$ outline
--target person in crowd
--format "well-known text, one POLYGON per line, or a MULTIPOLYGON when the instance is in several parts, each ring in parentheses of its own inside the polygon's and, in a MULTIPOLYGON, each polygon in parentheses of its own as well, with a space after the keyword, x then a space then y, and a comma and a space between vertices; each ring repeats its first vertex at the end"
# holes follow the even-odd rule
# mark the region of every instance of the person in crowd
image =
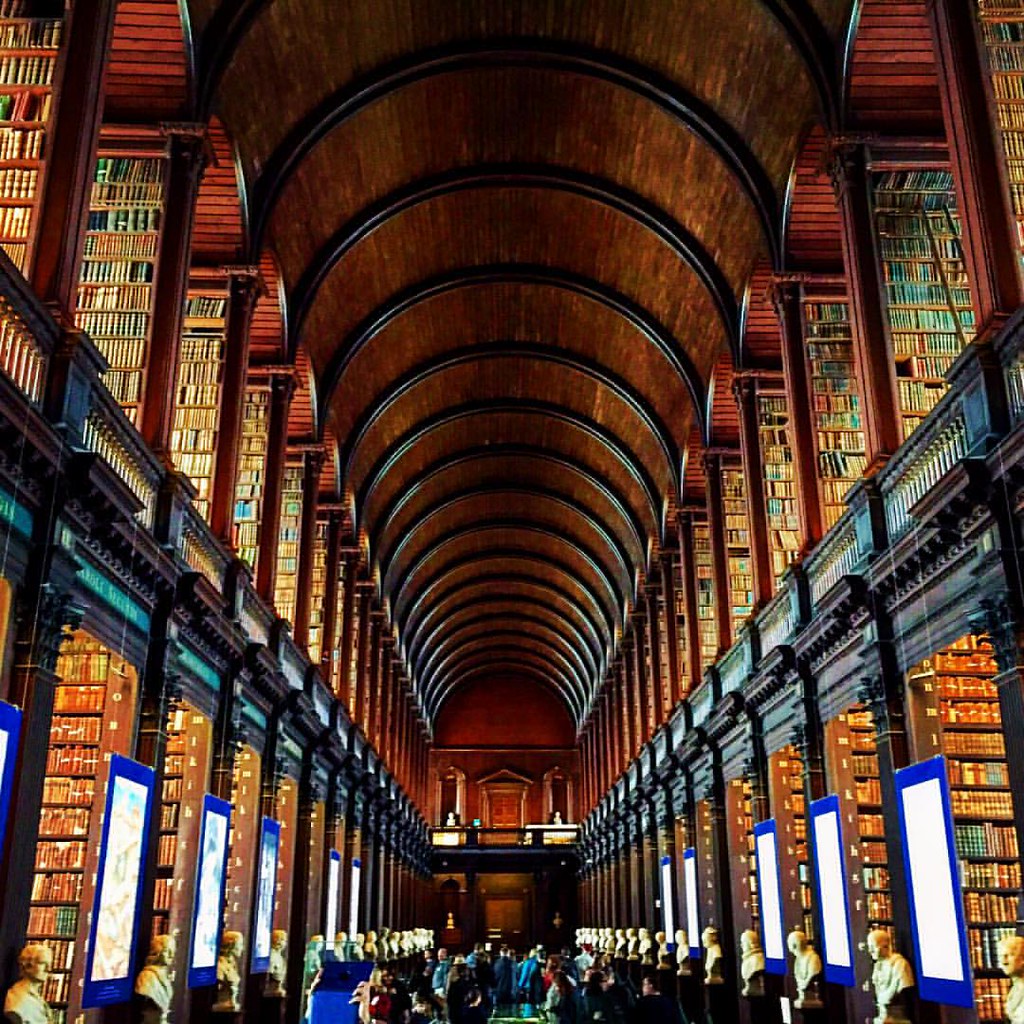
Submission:
POLYGON ((515 964, 510 954, 509 946, 502 945, 493 966, 494 988, 494 1001, 497 1006, 508 1006, 514 1002, 515 988, 515 964))
POLYGON ((563 970, 555 970, 545 1000, 544 1009, 548 1024, 577 1024, 577 1005, 576 988, 571 980, 563 970))
POLYGON ((389 1018, 391 1006, 389 997, 383 986, 379 970, 374 970, 369 981, 359 983, 353 993, 352 1002, 358 1003, 358 1013, 361 1024, 390 1024, 389 1018))
POLYGON ((592 969, 586 977, 581 1003, 581 1024, 614 1024, 615 1009, 612 1001, 605 989, 605 976, 603 971, 592 969))
POLYGON ((634 993, 631 986, 627 987, 619 978, 613 968, 609 967, 603 974, 603 983, 605 992, 612 1004, 614 1024, 627 1024, 634 1004, 634 993))
POLYGON ((471 986, 466 993, 463 1010, 460 1016, 461 1024, 486 1024, 488 1017, 483 1002, 481 990, 475 986, 471 986))
POLYGON ((387 994, 390 1000, 390 1011, 389 1016, 390 1024, 407 1024, 412 1007, 412 1000, 407 987, 395 974, 394 970, 389 967, 383 969, 381 973, 382 988, 387 994))
POLYGON ((466 1004, 466 998, 471 988, 475 987, 471 981, 469 969, 461 957, 457 957, 450 970, 446 995, 447 1016, 450 1024, 463 1024, 462 1017, 466 1004))
POLYGON ((553 982, 554 976, 561 968, 561 962, 558 956, 552 955, 547 957, 541 977, 542 993, 545 998, 553 982))
POLYGON ((573 956, 571 948, 563 947, 561 954, 561 960, 562 968, 575 986, 579 984, 580 978, 576 962, 573 956))
POLYGON ((422 993, 416 995, 409 1018, 409 1024, 430 1024, 435 1018, 435 1008, 430 997, 422 993))
POLYGON ((474 973, 476 986, 481 992, 481 1002, 485 1015, 490 1016, 494 1007, 494 998, 493 994, 495 981, 493 967, 488 953, 482 947, 476 954, 476 965, 474 973))
POLYGON ((537 949, 533 947, 520 966, 517 982, 517 992, 518 1002, 535 1005, 540 1001, 536 998, 540 985, 540 969, 537 957, 537 949))
POLYGON ((648 974, 642 978, 640 998, 636 1002, 631 1015, 631 1024, 682 1024, 682 1016, 678 1002, 660 993, 657 988, 655 978, 648 974))
POLYGON ((434 1004, 439 1014, 443 1014, 445 1010, 445 995, 447 990, 450 970, 452 965, 448 957, 447 949, 439 948, 434 966, 431 972, 431 981, 430 985, 434 1004))

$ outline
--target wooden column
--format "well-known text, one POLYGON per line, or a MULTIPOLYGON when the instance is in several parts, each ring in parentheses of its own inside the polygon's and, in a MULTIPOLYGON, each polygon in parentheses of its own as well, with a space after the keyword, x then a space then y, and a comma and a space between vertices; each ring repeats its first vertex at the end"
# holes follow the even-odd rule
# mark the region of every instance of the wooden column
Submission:
POLYGON ((37 296, 52 308, 64 328, 73 328, 80 264, 88 216, 104 97, 103 83, 106 61, 110 53, 117 0, 78 0, 70 9, 63 29, 64 69, 46 141, 46 173, 37 194, 34 250, 25 272, 37 296))
POLYGON ((376 731, 378 750, 382 759, 389 769, 394 769, 389 757, 389 745, 390 719, 392 712, 392 703, 393 683, 397 665, 392 634, 386 632, 384 636, 384 649, 382 653, 382 665, 376 731))
POLYGON ((296 389, 296 379, 292 373, 275 373, 271 379, 271 393, 268 432, 267 461, 257 564, 257 593, 273 607, 275 592, 283 483, 287 453, 289 408, 296 389))
POLYGON ((328 512, 325 566, 325 584, 323 618, 323 639, 321 645, 321 660, 320 669, 322 678, 331 690, 335 690, 333 674, 334 667, 340 660, 336 653, 335 637, 339 634, 338 607, 339 578, 341 567, 341 528, 344 514, 338 509, 333 509, 328 512))
POLYGON ((651 722, 653 711, 654 698, 651 675, 646 656, 646 616, 641 602, 633 617, 633 653, 635 661, 635 694, 638 730, 638 747, 647 742, 653 733, 651 722))
POLYGON ((350 682, 353 652, 356 605, 356 572, 358 552, 352 549, 342 548, 340 555, 343 572, 342 584, 343 588, 341 615, 340 647, 337 668, 337 675, 332 677, 336 696, 346 706, 351 716, 354 703, 354 695, 350 691, 350 682))
POLYGON ((661 552, 660 561, 662 592, 664 596, 664 626, 666 633, 667 664, 665 667, 669 714, 686 695, 683 689, 680 667, 679 633, 677 611, 678 600, 674 553, 670 550, 661 552))
POLYGON ((789 436, 792 444, 797 491, 798 511, 802 544, 799 557, 804 558, 822 537, 823 523, 818 482, 816 439, 817 433, 811 406, 811 389, 806 358, 802 285, 796 280, 779 278, 773 284, 773 300, 780 327, 783 369, 790 426, 789 436))
POLYGON ((705 469, 709 534, 715 593, 715 606, 718 629, 719 657, 731 647, 733 641, 731 624, 726 537, 721 480, 722 454, 708 452, 705 456, 705 469))
POLYGON ((862 143, 840 140, 833 145, 833 175, 841 218, 844 261, 849 282, 849 311, 857 373, 861 388, 869 475, 882 466, 895 451, 903 438, 891 342, 888 329, 880 260, 875 240, 868 176, 866 146, 862 143))
POLYGON ((733 387, 739 412, 742 467, 746 485, 750 550, 753 573, 754 607, 755 611, 769 601, 774 591, 774 582, 766 510, 764 479, 760 449, 757 401, 757 381, 751 377, 735 378, 733 387))
POLYGON ((612 686, 614 712, 613 735, 615 750, 614 776, 618 777, 624 769, 630 757, 629 750, 631 744, 630 709, 628 688, 626 684, 625 653, 623 652, 617 666, 613 669, 612 686))
POLYGON ((680 553, 680 561, 687 646, 688 675, 690 687, 696 687, 701 682, 702 676, 701 642, 698 615, 693 538, 693 518, 691 513, 683 513, 678 517, 677 525, 680 553))
MULTIPOLYGON (((316 528, 318 509, 320 476, 325 456, 323 450, 311 450, 304 454, 302 512, 296 586, 295 621, 293 625, 293 637, 300 649, 306 649, 308 642, 314 559, 316 544, 316 528)), ((329 642, 324 634, 321 647, 329 646, 329 642)))
POLYGON ((1023 302, 1020 273, 1020 253, 998 127, 987 97, 987 60, 979 50, 980 44, 976 23, 976 4, 958 0, 932 0, 926 6, 936 58, 939 88, 963 231, 962 245, 971 288, 979 336, 983 336, 1023 302))
POLYGON ((249 359, 251 320, 260 291, 258 267, 226 267, 230 279, 225 329, 225 347, 210 510, 210 526, 215 535, 228 545, 232 544, 239 455, 249 359))
POLYGON ((640 714, 639 693, 636 672, 635 647, 635 639, 631 636, 623 640, 623 664, 624 680, 623 695, 626 709, 627 737, 624 760, 626 766, 634 758, 642 742, 642 728, 639 720, 640 714))
MULTIPOLYGON (((667 711, 672 705, 673 683, 668 679, 666 666, 662 663, 661 650, 661 641, 663 633, 667 628, 667 614, 662 614, 657 586, 649 586, 646 594, 648 634, 648 640, 650 647, 650 672, 653 709, 652 735, 667 717, 667 711)), ((666 632, 666 642, 670 639, 666 632)))
POLYGON ((357 599, 359 603, 359 613, 358 634, 356 648, 356 663, 355 683, 350 714, 353 723, 363 728, 363 712, 368 684, 369 662, 369 648, 370 602, 372 585, 367 581, 357 581, 357 599))
POLYGON ((163 127, 168 139, 168 164, 158 268, 154 289, 149 346, 147 357, 139 427, 144 440, 157 452, 169 453, 177 389, 178 363, 191 257, 191 238, 200 183, 206 163, 206 126, 195 124, 171 124, 163 127))
POLYGON ((374 609, 370 614, 370 631, 367 658, 367 682, 362 702, 358 710, 360 724, 366 737, 370 740, 373 727, 373 715, 376 705, 380 682, 381 637, 383 613, 374 609))

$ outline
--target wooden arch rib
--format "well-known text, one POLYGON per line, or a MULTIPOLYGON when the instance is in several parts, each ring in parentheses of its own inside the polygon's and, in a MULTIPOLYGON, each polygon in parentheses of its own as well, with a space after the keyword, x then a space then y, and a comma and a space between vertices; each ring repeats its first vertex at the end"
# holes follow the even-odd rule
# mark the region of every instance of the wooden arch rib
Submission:
POLYGON ((553 542, 555 548, 567 550, 570 560, 593 576, 597 586, 592 592, 594 597, 621 626, 623 611, 631 595, 616 581, 597 553, 552 528, 530 520, 506 518, 486 520, 451 531, 446 537, 401 571, 389 592, 393 609, 404 607, 407 589, 417 590, 417 576, 439 560, 442 552, 447 548, 497 532, 514 533, 520 545, 519 550, 530 551, 522 544, 527 540, 547 540, 553 542))
POLYGON ((493 659, 475 659, 473 664, 463 670, 458 679, 437 692, 435 704, 432 708, 424 707, 424 711, 430 719, 435 721, 444 703, 462 686, 483 675, 492 676, 500 671, 533 679, 555 695, 568 711, 577 729, 582 723, 582 714, 576 711, 572 701, 561 687, 542 671, 530 663, 505 657, 497 657, 493 659))
MULTIPOLYGON (((525 498, 534 506, 550 505, 561 514, 552 516, 568 534, 577 532, 569 527, 576 518, 602 542, 602 546, 610 555, 611 573, 617 569, 621 587, 634 600, 637 577, 644 565, 635 563, 617 536, 607 529, 593 510, 556 489, 527 486, 510 481, 506 483, 471 487, 448 495, 421 512, 394 543, 381 551, 379 557, 382 585, 386 593, 393 576, 399 569, 409 551, 419 545, 419 533, 432 527, 436 530, 439 516, 452 515, 451 525, 445 524, 440 528, 448 530, 457 522, 454 513, 457 506, 474 502, 496 500, 503 497, 525 498)), ((497 518, 501 521, 509 521, 508 515, 504 514, 497 518)))
MULTIPOLYGON (((791 45, 800 58, 813 85, 819 106, 827 123, 832 124, 837 108, 837 64, 835 48, 817 12, 807 0, 760 0, 761 4, 784 30, 791 45)), ((222 0, 203 32, 194 58, 198 114, 203 117, 209 113, 225 73, 244 38, 271 0, 222 0)))
POLYGON ((508 593, 515 593, 520 601, 551 609, 557 609, 564 621, 574 623, 582 635, 589 637, 589 643, 604 671, 608 660, 607 648, 613 641, 613 634, 605 620, 592 608, 588 609, 578 598, 577 594, 564 585, 562 575, 555 571, 556 580, 545 577, 539 567, 532 573, 525 571, 485 571, 485 565, 472 563, 468 566, 475 574, 419 598, 408 620, 409 638, 405 649, 411 666, 415 669, 421 656, 434 633, 445 626, 449 615, 454 616, 465 609, 475 609, 508 593), (540 597, 531 596, 535 591, 540 597))
POLYGON ((633 219, 647 228, 695 273, 711 296, 719 314, 728 343, 735 353, 738 344, 740 311, 734 293, 725 275, 700 240, 665 212, 627 188, 595 176, 559 167, 516 165, 498 165, 454 170, 416 181, 368 207, 336 231, 308 265, 293 291, 292 347, 298 344, 307 315, 321 286, 335 266, 360 242, 387 221, 418 205, 439 197, 475 189, 518 187, 528 187, 563 191, 595 201, 633 219))
MULTIPOLYGON (((384 536, 388 534, 394 521, 434 480, 455 469, 479 462, 489 462, 508 459, 542 463, 550 467, 556 475, 567 474, 584 482, 586 486, 602 496, 628 531, 628 538, 641 550, 645 549, 644 530, 638 511, 630 507, 625 497, 612 486, 607 479, 577 457, 571 457, 537 445, 513 443, 488 443, 450 452, 429 464, 409 479, 403 479, 389 502, 374 516, 364 508, 364 524, 369 536, 371 553, 381 550, 384 536)), ((368 505, 372 499, 372 494, 367 497, 368 505)))
POLYGON ((433 719, 439 696, 448 688, 455 685, 472 667, 488 665, 493 668, 496 663, 509 664, 519 663, 529 665, 548 680, 548 684, 559 690, 569 707, 577 726, 581 724, 588 696, 573 680, 565 675, 557 661, 539 652, 511 644, 496 644, 474 651, 464 653, 463 657, 447 668, 444 673, 433 681, 430 698, 422 700, 428 717, 433 719))
POLYGON ((514 361, 545 363, 562 368, 593 381, 615 395, 634 415, 639 425, 653 437, 664 459, 673 488, 678 492, 682 463, 682 453, 668 426, 649 404, 645 397, 619 376, 580 356, 555 350, 546 346, 519 342, 500 346, 476 345, 453 351, 410 370, 364 407, 353 429, 341 446, 340 460, 346 480, 352 481, 354 459, 370 432, 403 397, 448 371, 485 362, 514 361))
POLYGON ((556 676, 566 681, 577 697, 577 703, 584 707, 588 697, 593 691, 593 683, 563 648, 556 643, 555 635, 539 635, 526 628, 510 625, 504 628, 463 637, 443 651, 437 652, 437 660, 428 668, 420 682, 424 702, 429 704, 434 701, 438 687, 450 684, 450 680, 457 677, 462 662, 480 652, 527 652, 548 665, 556 676))
POLYGON ((554 575, 561 591, 569 595, 578 606, 584 607, 595 628, 605 639, 606 645, 610 645, 622 621, 617 609, 611 610, 593 591, 585 578, 579 574, 577 567, 561 558, 546 557, 528 548, 496 545, 452 560, 439 567, 431 576, 423 580, 409 600, 393 605, 394 618, 401 634, 409 643, 414 639, 415 631, 411 626, 420 614, 442 592, 442 588, 453 585, 452 577, 464 572, 474 580, 484 579, 489 566, 501 567, 493 575, 495 581, 511 578, 507 574, 510 566, 515 566, 515 578, 537 578, 545 580, 554 575))
POLYGON ((546 418, 579 432, 591 443, 610 454, 625 470, 644 493, 651 517, 658 526, 658 536, 661 541, 664 526, 663 499, 651 473, 623 441, 597 421, 556 404, 539 400, 516 398, 497 402, 472 402, 443 410, 413 426, 382 451, 360 484, 355 494, 357 510, 365 509, 368 497, 395 468, 406 455, 435 431, 454 423, 466 422, 467 437, 471 428, 470 420, 478 416, 503 414, 546 418))
POLYGON ((769 176, 739 133, 703 100, 645 66, 611 53, 561 41, 512 40, 499 46, 491 43, 462 43, 428 52, 408 55, 335 91, 295 124, 265 162, 263 170, 252 186, 252 244, 257 251, 280 192, 311 150, 337 126, 355 116, 371 104, 406 85, 433 76, 483 68, 537 67, 600 79, 638 95, 662 109, 684 129, 696 135, 716 154, 739 184, 756 211, 763 236, 774 261, 780 254, 781 220, 779 204, 769 176))
POLYGON ((593 677, 600 678, 604 661, 604 654, 599 644, 590 642, 595 638, 586 633, 567 612, 565 607, 539 597, 518 593, 514 594, 485 591, 473 598, 465 598, 448 611, 444 621, 417 635, 417 644, 407 654, 412 671, 418 675, 429 659, 428 649, 432 651, 449 636, 463 627, 468 627, 485 622, 501 622, 511 617, 548 624, 574 645, 593 677))
POLYGON ((626 321, 644 339, 658 349, 685 383, 693 401, 694 413, 700 423, 706 404, 706 388, 703 380, 686 351, 668 331, 642 308, 610 287, 569 271, 547 267, 516 264, 497 264, 459 269, 416 284, 390 299, 364 319, 352 333, 335 350, 336 354, 323 370, 319 380, 320 406, 325 409, 355 355, 385 330, 388 325, 421 304, 451 291, 495 283, 535 284, 562 289, 601 305, 626 321))

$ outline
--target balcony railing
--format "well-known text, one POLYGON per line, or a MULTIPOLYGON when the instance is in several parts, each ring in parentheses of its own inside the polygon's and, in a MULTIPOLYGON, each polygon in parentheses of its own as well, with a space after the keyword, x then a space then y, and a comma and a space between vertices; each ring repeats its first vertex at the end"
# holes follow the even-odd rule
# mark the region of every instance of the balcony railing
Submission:
POLYGON ((573 845, 579 840, 580 827, 576 824, 527 825, 523 828, 488 828, 477 826, 454 826, 436 827, 431 830, 431 842, 434 847, 442 848, 478 849, 483 847, 528 848, 573 845))

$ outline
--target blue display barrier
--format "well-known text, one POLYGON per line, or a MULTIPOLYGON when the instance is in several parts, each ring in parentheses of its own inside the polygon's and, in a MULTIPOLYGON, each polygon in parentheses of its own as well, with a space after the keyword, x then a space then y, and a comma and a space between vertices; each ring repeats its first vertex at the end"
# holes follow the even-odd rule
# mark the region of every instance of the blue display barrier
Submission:
POLYGON ((308 1024, 359 1024, 358 1004, 353 1001, 353 992, 359 983, 369 980, 375 964, 364 961, 339 961, 327 956, 319 973, 310 992, 308 1024))
POLYGON ((849 903, 840 811, 838 796, 830 795, 810 803, 810 837, 813 853, 816 905, 821 909, 822 925, 822 953, 826 982, 852 987, 856 983, 853 958, 853 949, 849 903))

